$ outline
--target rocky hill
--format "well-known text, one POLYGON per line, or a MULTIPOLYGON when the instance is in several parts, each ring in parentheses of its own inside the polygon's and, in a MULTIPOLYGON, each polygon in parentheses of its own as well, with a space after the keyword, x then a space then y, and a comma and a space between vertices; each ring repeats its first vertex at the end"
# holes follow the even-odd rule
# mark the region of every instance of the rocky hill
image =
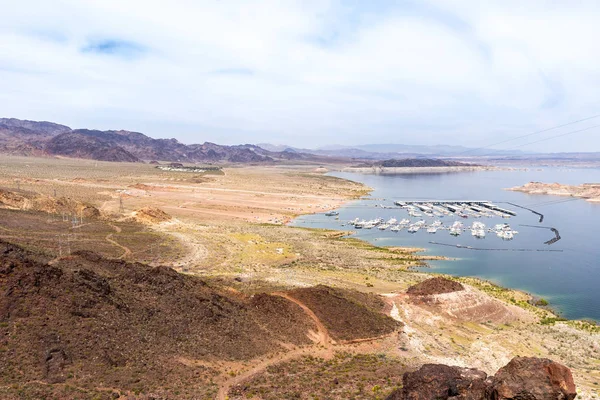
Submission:
POLYGON ((314 346, 314 332, 328 328, 336 338, 351 340, 391 334, 400 324, 381 312, 384 304, 379 297, 351 291, 336 290, 323 286, 282 293, 246 295, 221 285, 218 281, 206 281, 194 276, 181 274, 168 267, 150 267, 143 264, 107 259, 93 252, 80 251, 57 261, 0 240, 0 340, 0 398, 104 398, 102 394, 143 394, 150 397, 126 397, 131 398, 212 398, 217 387, 211 382, 218 374, 212 366, 228 363, 243 365, 246 361, 296 348, 314 346), (306 299, 316 313, 324 315, 325 328, 319 326, 297 299, 306 299), (67 387, 85 388, 86 394, 64 393, 67 387), (8 386, 16 391, 3 392, 8 386), (40 382, 41 388, 31 383, 40 382), (356 324, 360 329, 350 329, 356 324))
POLYGON ((122 130, 117 131, 113 130, 105 131, 82 129, 73 130, 66 126, 53 123, 22 120, 10 118, 0 118, 0 153, 24 156, 37 155, 56 155, 105 161, 134 162, 155 160, 185 162, 223 162, 258 163, 273 162, 279 160, 312 160, 316 157, 309 154, 288 151, 276 152, 268 151, 254 145, 225 146, 207 142, 200 144, 185 145, 174 139, 155 139, 141 133, 122 130))
POLYGON ((86 158, 104 161, 133 162, 139 162, 140 159, 121 147, 96 137, 86 135, 75 131, 60 134, 54 137, 47 142, 44 148, 49 154, 66 156, 74 158, 86 158))
MULTIPOLYGON (((187 368, 184 360, 246 360, 291 346, 311 344, 306 332, 316 327, 300 307, 280 297, 264 294, 248 297, 221 290, 197 278, 180 274, 167 267, 152 268, 141 264, 104 259, 94 253, 81 252, 51 265, 37 255, 5 242, 0 242, 0 328, 0 381, 2 385, 18 385, 33 381, 52 383, 66 382, 81 387, 111 387, 123 391, 153 392, 155 386, 172 393, 182 391, 181 398, 189 398, 194 391, 203 399, 203 389, 209 390, 209 368, 187 368)), ((55 394, 50 398, 72 398, 55 394)))
POLYGON ((476 166, 475 164, 471 164, 453 161, 448 161, 439 159, 423 158, 407 158, 403 159, 391 159, 369 163, 365 163, 357 165, 356 168, 382 167, 385 168, 403 168, 426 167, 469 167, 476 166))

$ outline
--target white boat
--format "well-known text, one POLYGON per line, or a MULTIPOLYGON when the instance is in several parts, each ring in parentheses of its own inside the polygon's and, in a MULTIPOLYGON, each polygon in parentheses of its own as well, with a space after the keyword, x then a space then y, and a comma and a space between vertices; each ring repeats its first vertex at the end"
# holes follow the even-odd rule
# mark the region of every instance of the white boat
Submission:
POLYGON ((484 229, 471 229, 472 236, 473 236, 477 238, 485 238, 486 234, 484 229))
POLYGON ((380 230, 384 230, 388 228, 389 226, 389 224, 385 223, 387 224, 382 224, 378 226, 379 231, 380 230))
POLYGON ((399 225, 395 225, 390 228, 390 231, 395 232, 399 232, 402 228, 403 227, 399 225))
POLYGON ((438 228, 437 227, 432 225, 433 226, 428 227, 427 230, 428 233, 434 234, 436 233, 438 228))
POLYGON ((339 212, 332 210, 333 211, 326 212, 325 215, 328 216, 338 216, 339 214, 339 212))
POLYGON ((400 225, 406 225, 410 224, 410 220, 408 219, 403 219, 400 221, 400 225))
POLYGON ((455 221, 451 227, 449 233, 454 236, 457 236, 461 234, 462 232, 463 225, 461 222, 457 221, 455 221))
POLYGON ((386 222, 388 225, 392 225, 396 224, 397 220, 396 218, 391 218, 386 222))
POLYGON ((420 225, 414 224, 410 226, 409 225, 408 232, 412 233, 416 233, 421 227, 420 225))
POLYGON ((481 222, 476 221, 472 223, 471 229, 474 230, 478 230, 482 229, 485 230, 485 224, 481 222))

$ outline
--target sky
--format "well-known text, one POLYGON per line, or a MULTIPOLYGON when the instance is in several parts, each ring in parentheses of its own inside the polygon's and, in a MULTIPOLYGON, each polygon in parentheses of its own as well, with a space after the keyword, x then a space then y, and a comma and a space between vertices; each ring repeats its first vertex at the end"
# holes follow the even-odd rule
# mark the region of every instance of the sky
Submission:
MULTIPOLYGON (((600 1, 493 0, 347 1, 127 0, 84 1, 80 0, 0 0, 2 18, 0 33, 0 116, 57 122, 76 128, 123 129, 143 132, 153 137, 176 138, 185 143, 215 142, 220 144, 269 143, 311 148, 334 144, 351 145, 371 143, 443 144, 481 147, 600 114, 600 1)), ((572 134, 568 132, 600 125, 600 116, 572 125, 504 143, 494 148, 533 151, 600 151, 600 127, 572 134)))

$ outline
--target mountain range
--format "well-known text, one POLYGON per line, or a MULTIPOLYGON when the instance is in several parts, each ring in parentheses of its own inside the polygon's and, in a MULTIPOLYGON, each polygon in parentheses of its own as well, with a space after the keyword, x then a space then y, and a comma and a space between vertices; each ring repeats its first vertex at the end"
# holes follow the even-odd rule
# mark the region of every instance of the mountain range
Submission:
POLYGON ((275 145, 267 143, 234 145, 230 146, 206 142, 199 144, 184 144, 175 139, 156 139, 139 132, 123 130, 109 130, 73 129, 67 126, 51 122, 22 120, 13 118, 0 118, 0 154, 6 154, 24 156, 60 156, 108 161, 130 162, 159 161, 198 163, 226 162, 241 163, 269 163, 292 160, 318 163, 360 161, 376 161, 415 158, 438 158, 470 161, 493 161, 522 162, 527 160, 592 161, 597 162, 600 158, 599 153, 554 153, 550 154, 528 153, 517 150, 510 151, 447 145, 366 144, 353 146, 334 145, 313 149, 299 148, 283 145, 275 145))
POLYGON ((220 145, 208 142, 201 144, 186 145, 174 139, 154 139, 142 133, 123 130, 110 130, 106 131, 83 129, 72 129, 67 126, 50 122, 21 120, 12 118, 0 118, 0 153, 25 156, 64 156, 78 158, 85 158, 106 161, 137 162, 154 160, 180 162, 229 162, 258 163, 271 162, 279 160, 308 160, 317 161, 318 157, 295 151, 270 151, 251 144, 231 146, 220 145))
POLYGON ((410 145, 389 143, 385 144, 366 144, 350 146, 340 145, 330 145, 313 149, 297 148, 285 145, 275 145, 267 143, 259 143, 258 146, 269 151, 281 151, 316 154, 315 155, 340 157, 367 160, 381 160, 399 158, 405 158, 425 156, 432 157, 457 157, 466 158, 477 157, 508 156, 523 156, 527 154, 518 150, 500 150, 485 148, 470 148, 462 146, 448 145, 410 145))

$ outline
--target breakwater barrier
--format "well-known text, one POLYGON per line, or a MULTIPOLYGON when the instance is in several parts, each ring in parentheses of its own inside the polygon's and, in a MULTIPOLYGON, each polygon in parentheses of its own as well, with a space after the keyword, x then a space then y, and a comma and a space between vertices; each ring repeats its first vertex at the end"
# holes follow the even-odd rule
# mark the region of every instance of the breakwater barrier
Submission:
POLYGON ((559 232, 556 228, 551 227, 528 225, 527 225, 522 224, 518 226, 528 227, 551 230, 555 235, 555 237, 543 243, 549 245, 550 245, 555 243, 561 239, 559 232))
POLYGON ((470 250, 483 251, 508 251, 531 252, 563 252, 563 250, 557 249, 538 249, 516 248, 481 248, 456 244, 443 243, 431 241, 428 242, 431 244, 459 248, 470 250))

